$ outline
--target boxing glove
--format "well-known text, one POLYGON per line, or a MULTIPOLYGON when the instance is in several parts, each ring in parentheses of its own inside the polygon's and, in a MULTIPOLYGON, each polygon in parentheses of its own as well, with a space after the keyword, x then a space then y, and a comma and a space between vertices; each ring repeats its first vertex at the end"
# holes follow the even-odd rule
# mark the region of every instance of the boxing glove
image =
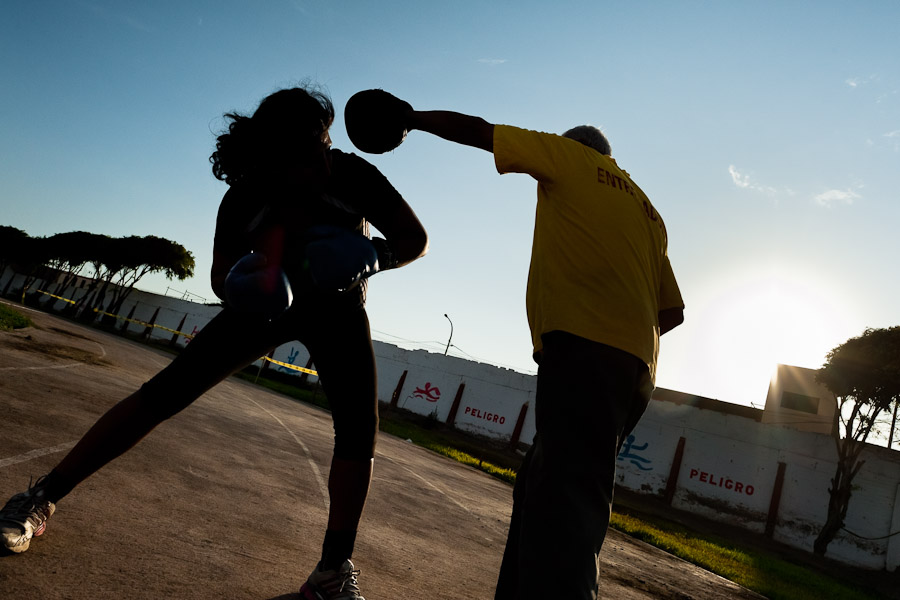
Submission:
POLYGON ((381 254, 387 262, 392 261, 385 241, 378 238, 372 240, 353 230, 335 226, 322 225, 311 228, 307 233, 312 239, 306 244, 304 265, 313 285, 321 289, 335 291, 347 290, 363 280, 386 268, 380 264, 378 246, 382 248, 381 254))
POLYGON ((231 269, 225 279, 224 288, 226 305, 237 311, 267 320, 274 320, 291 307, 293 296, 289 281, 281 267, 277 265, 269 265, 266 256, 260 253, 251 253, 240 259, 231 269))

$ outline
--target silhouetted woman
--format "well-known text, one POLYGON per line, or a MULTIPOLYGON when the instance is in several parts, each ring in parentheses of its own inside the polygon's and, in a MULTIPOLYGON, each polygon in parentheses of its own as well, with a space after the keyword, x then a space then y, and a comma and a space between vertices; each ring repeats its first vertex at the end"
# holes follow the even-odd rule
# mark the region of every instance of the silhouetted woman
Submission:
POLYGON ((375 167, 356 155, 332 149, 329 131, 335 112, 329 97, 314 90, 295 88, 278 91, 264 99, 252 116, 227 114, 230 123, 210 159, 214 176, 230 185, 218 210, 211 285, 225 306, 170 365, 104 414, 60 463, 25 492, 15 495, 0 512, 0 531, 4 545, 14 553, 26 550, 33 535, 41 534, 58 501, 97 470, 132 447, 161 422, 182 410, 218 382, 284 343, 297 339, 307 347, 332 410, 335 442, 329 480, 330 509, 321 560, 300 591, 305 600, 361 599, 351 555, 371 479, 378 421, 376 367, 368 319, 365 310, 366 278, 377 271, 403 266, 427 253, 427 234, 408 204, 375 167), (384 237, 369 240, 370 222, 384 237))

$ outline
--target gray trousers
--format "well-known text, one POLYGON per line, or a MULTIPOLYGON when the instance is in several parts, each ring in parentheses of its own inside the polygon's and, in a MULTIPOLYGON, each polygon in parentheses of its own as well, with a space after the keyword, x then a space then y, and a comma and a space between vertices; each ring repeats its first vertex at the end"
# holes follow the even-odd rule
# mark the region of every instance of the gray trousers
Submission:
POLYGON ((653 389, 647 365, 640 359, 623 351, 564 332, 554 331, 542 336, 544 346, 539 365, 536 399, 536 435, 518 473, 513 495, 513 511, 495 596, 496 600, 556 599, 561 600, 595 600, 598 596, 599 572, 599 553, 608 528, 612 504, 616 458, 623 441, 634 428, 647 406, 653 389))

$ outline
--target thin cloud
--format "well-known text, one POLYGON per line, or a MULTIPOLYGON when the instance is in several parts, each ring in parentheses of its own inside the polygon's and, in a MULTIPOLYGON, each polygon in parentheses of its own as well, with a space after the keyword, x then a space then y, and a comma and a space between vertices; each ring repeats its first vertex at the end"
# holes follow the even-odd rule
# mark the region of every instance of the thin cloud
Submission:
POLYGON ((852 88, 857 88, 877 80, 879 76, 875 75, 870 75, 870 76, 861 78, 859 77, 854 77, 846 79, 844 83, 852 88))
POLYGON ((773 187, 760 184, 753 181, 749 175, 741 173, 734 165, 729 165, 728 170, 733 182, 737 187, 764 193, 769 196, 774 196, 777 194, 777 190, 773 187))
POLYGON ((749 176, 743 175, 738 172, 737 168, 733 165, 729 165, 728 170, 732 178, 734 183, 739 187, 744 188, 748 188, 750 185, 749 176))
POLYGON ((483 64, 494 65, 499 65, 508 62, 507 59, 485 58, 481 58, 476 61, 483 64))
POLYGON ((875 99, 876 103, 880 104, 888 100, 893 96, 897 95, 900 91, 900 90, 891 90, 891 91, 880 94, 875 99))
MULTIPOLYGON (((734 165, 729 165, 728 170, 734 184, 739 188, 751 191, 759 192, 771 198, 777 205, 781 196, 796 196, 796 192, 789 188, 778 189, 758 183, 748 175, 739 171, 734 165)), ((813 201, 816 205, 827 208, 831 208, 837 205, 852 205, 857 200, 862 198, 861 194, 851 189, 831 189, 814 196, 813 201)), ((859 191, 865 186, 860 181, 855 187, 859 191)), ((894 132, 900 138, 900 131, 894 132)))
POLYGON ((830 208, 837 204, 848 205, 852 205, 854 201, 861 198, 861 195, 849 189, 844 190, 832 189, 819 194, 814 197, 814 202, 820 206, 830 208))

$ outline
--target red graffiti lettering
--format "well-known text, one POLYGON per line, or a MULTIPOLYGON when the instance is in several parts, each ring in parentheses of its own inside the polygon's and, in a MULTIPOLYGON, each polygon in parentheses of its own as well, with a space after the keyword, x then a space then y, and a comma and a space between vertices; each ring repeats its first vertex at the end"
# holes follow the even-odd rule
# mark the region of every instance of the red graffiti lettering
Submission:
POLYGON ((501 424, 501 425, 505 423, 505 417, 498 414, 487 412, 483 412, 479 409, 467 406, 464 410, 464 414, 470 415, 478 419, 486 420, 490 422, 501 424))
POLYGON ((689 479, 697 479, 701 482, 707 483, 711 485, 727 489, 740 494, 744 494, 750 496, 754 494, 755 490, 754 486, 722 477, 718 477, 713 473, 701 471, 695 468, 691 468, 689 472, 689 479))

